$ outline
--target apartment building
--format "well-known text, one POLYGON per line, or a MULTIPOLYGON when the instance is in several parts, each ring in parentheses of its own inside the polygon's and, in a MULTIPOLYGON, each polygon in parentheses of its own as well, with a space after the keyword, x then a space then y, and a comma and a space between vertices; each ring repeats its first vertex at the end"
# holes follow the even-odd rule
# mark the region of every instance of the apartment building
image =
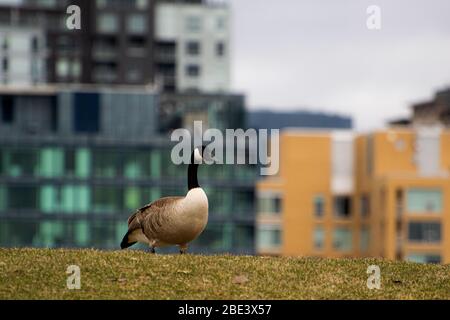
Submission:
POLYGON ((450 263, 450 132, 437 127, 419 127, 382 130, 367 134, 358 134, 347 131, 313 131, 287 130, 281 135, 279 175, 262 180, 257 185, 258 203, 256 248, 259 254, 296 256, 347 257, 381 257, 389 259, 436 263, 450 263))
POLYGON ((153 1, 147 0, 99 0, 95 1, 87 0, 25 0, 14 5, 10 4, 0 4, 0 30, 7 28, 29 28, 40 31, 45 37, 46 49, 48 53, 46 61, 46 83, 85 83, 145 85, 154 82, 153 53, 154 33, 153 1), (70 15, 66 12, 69 5, 78 5, 81 10, 81 29, 68 29, 66 22, 70 15))
POLYGON ((46 74, 46 62, 47 56, 46 43, 46 39, 42 31, 31 28, 20 28, 0 27, 0 85, 7 85, 28 86, 34 84, 44 83, 47 79, 46 74))
POLYGON ((155 57, 156 71, 160 85, 167 91, 197 91, 210 93, 225 92, 230 91, 230 33, 230 10, 226 4, 203 1, 161 1, 156 3, 155 14, 155 36, 156 40, 155 57))
MULTIPOLYGON (((141 85, 159 85, 162 90, 167 92, 182 91, 191 91, 211 93, 226 92, 230 90, 230 34, 229 7, 224 3, 196 0, 72 0, 27 0, 14 4, 0 4, 0 36, 3 29, 27 28, 39 31, 44 36, 47 55, 45 59, 45 82, 50 83, 120 84, 141 85), (69 5, 78 5, 81 10, 81 29, 68 29, 66 23, 69 16, 67 9, 69 5)), ((6 77, 3 83, 13 83, 14 78, 6 77)), ((7 61, 12 57, 6 56, 3 61, 7 61)))

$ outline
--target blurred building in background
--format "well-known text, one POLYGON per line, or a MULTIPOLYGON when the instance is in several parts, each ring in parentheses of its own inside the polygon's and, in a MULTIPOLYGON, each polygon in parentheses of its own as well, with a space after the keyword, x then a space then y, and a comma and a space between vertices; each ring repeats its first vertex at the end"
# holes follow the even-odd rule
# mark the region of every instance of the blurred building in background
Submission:
MULTIPOLYGON (((153 27, 154 20, 153 13, 153 1, 147 0, 126 1, 54 0, 23 0, 14 5, 2 5, 0 0, 0 30, 7 28, 11 29, 30 28, 44 35, 46 55, 45 59, 46 83, 73 83, 148 84, 153 82, 154 74, 153 51, 154 38, 153 27), (81 29, 69 30, 66 23, 69 16, 66 11, 69 5, 78 5, 81 10, 81 29)), ((5 33, 6 41, 14 43, 18 41, 13 33, 5 33)), ((30 46, 34 38, 30 41, 20 41, 17 45, 23 50, 30 46)), ((12 56, 4 56, 4 59, 12 59, 12 56)))
POLYGON ((41 31, 26 27, 21 28, 3 27, 0 31, 0 85, 7 85, 24 86, 45 83, 47 78, 46 61, 46 39, 44 35, 41 31))
MULTIPOLYGON (((116 249, 127 228, 127 217, 138 208, 160 197, 187 193, 187 165, 175 166, 170 159, 171 147, 167 137, 158 133, 158 95, 141 87, 134 87, 45 86, 24 90, 17 90, 6 88, 0 90, 0 216, 0 246, 90 247, 116 249)), ((253 253, 253 237, 254 219, 253 210, 255 175, 256 170, 249 166, 224 166, 202 166, 199 171, 200 180, 208 195, 210 202, 210 222, 204 234, 193 245, 193 251, 214 252, 253 253)), ((218 116, 217 111, 203 100, 204 112, 210 119, 222 119, 220 125, 229 128, 233 127, 233 119, 218 116)), ((231 107, 243 114, 244 105, 235 103, 231 107)), ((212 97, 210 104, 218 104, 212 97)))
MULTIPOLYGON (((230 88, 230 61, 229 38, 230 28, 229 7, 219 2, 204 1, 104 0, 22 0, 13 5, 0 4, 0 33, 3 43, 11 43, 11 50, 21 51, 27 58, 45 48, 44 55, 40 55, 39 68, 45 68, 44 80, 49 83, 129 84, 140 85, 156 84, 166 91, 228 92, 230 88), (82 29, 69 30, 66 24, 69 14, 65 11, 69 5, 78 5, 81 10, 82 29), (18 32, 23 28, 32 29, 32 33, 18 32)), ((17 58, 12 54, 2 54, 2 59, 13 66, 17 58)), ((32 74, 36 73, 36 67, 23 65, 22 69, 32 74)), ((13 76, 15 69, 10 69, 11 80, 15 80, 13 76)))
POLYGON ((450 88, 445 89, 437 92, 433 100, 415 104, 411 107, 412 111, 412 115, 410 118, 398 119, 390 122, 389 125, 393 127, 406 126, 439 126, 450 127, 450 88))
POLYGON ((335 129, 353 129, 353 122, 351 118, 346 116, 332 114, 304 111, 280 112, 265 110, 259 110, 257 111, 249 111, 248 116, 248 123, 252 128, 273 129, 298 128, 312 128, 335 129))
POLYGON ((163 1, 156 4, 155 36, 156 40, 155 57, 155 67, 158 84, 162 86, 165 91, 196 91, 213 93, 220 92, 228 92, 230 88, 230 51, 229 47, 230 29, 230 15, 228 6, 206 2, 202 5, 198 5, 199 1, 192 1, 192 3, 182 3, 174 1, 163 1))
MULTIPOLYGON (((222 3, 209 1, 94 0, 17 0, 13 4, 0 1, 0 246, 85 247, 117 249, 126 229, 127 217, 138 208, 162 196, 186 194, 187 167, 174 165, 170 159, 172 129, 191 128, 194 121, 202 120, 204 127, 223 129, 246 128, 245 96, 230 92, 229 8, 222 3), (81 30, 69 30, 65 22, 69 16, 66 11, 69 5, 78 5, 81 10, 81 30)), ((199 181, 206 190, 210 203, 210 223, 200 239, 193 243, 192 251, 254 254, 254 205, 257 170, 255 166, 223 166, 201 166, 199 181)))
POLYGON ((450 239, 444 235, 450 234, 450 132, 437 127, 421 127, 382 130, 367 134, 356 134, 349 131, 321 131, 287 130, 281 136, 279 176, 267 178, 258 183, 257 252, 261 254, 336 257, 354 257, 371 256, 420 262, 450 263, 450 239))

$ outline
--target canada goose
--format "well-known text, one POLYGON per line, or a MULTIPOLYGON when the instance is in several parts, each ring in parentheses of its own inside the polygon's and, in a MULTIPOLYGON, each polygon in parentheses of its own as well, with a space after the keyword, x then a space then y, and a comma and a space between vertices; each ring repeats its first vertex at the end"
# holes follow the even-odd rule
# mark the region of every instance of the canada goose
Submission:
POLYGON ((179 245, 181 255, 186 252, 189 243, 194 240, 202 233, 206 226, 208 221, 208 199, 204 191, 199 185, 197 177, 198 164, 202 162, 205 148, 204 146, 193 150, 191 157, 191 162, 188 168, 188 192, 185 197, 166 197, 157 200, 136 211, 128 220, 128 230, 121 243, 121 248, 125 249, 139 242, 148 244, 152 253, 155 253, 155 248, 164 246, 179 245))

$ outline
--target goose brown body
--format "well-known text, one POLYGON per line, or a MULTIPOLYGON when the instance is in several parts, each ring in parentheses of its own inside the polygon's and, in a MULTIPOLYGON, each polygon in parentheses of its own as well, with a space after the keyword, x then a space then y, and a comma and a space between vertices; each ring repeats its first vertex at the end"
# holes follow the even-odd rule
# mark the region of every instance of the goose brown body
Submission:
POLYGON ((171 245, 175 245, 184 246, 197 238, 205 228, 208 221, 208 200, 202 188, 197 188, 189 191, 186 197, 172 197, 162 198, 140 209, 129 218, 128 223, 127 244, 138 242, 148 243, 153 248, 171 245))
POLYGON ((122 249, 128 248, 138 242, 147 243, 154 253, 154 248, 171 245, 179 245, 181 254, 185 252, 189 243, 194 240, 202 233, 206 226, 208 221, 208 199, 204 191, 198 184, 197 175, 198 164, 202 159, 199 149, 195 149, 191 158, 191 163, 188 168, 188 192, 185 197, 168 197, 159 199, 142 208, 137 210, 128 220, 128 230, 122 241, 121 246, 122 249))

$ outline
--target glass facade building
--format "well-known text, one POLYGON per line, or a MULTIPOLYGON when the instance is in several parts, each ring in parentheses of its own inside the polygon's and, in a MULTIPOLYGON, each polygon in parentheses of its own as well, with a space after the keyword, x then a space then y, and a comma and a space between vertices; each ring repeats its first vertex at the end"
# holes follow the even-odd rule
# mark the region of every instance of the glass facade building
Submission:
MULTIPOLYGON (((82 92, 66 90, 46 94, 39 99, 47 102, 30 109, 33 115, 28 117, 37 129, 30 134, 26 129, 29 124, 25 119, 27 102, 36 100, 35 93, 12 95, 15 122, 0 122, 0 131, 15 133, 10 135, 2 134, 0 141, 0 247, 88 247, 106 249, 118 249, 121 240, 127 229, 127 218, 137 209, 161 197, 168 196, 183 196, 187 191, 187 165, 174 165, 170 158, 171 148, 170 137, 161 133, 158 127, 158 97, 152 93, 134 92, 82 92), (38 122, 51 120, 53 116, 55 124, 52 130, 38 122), (136 127, 146 123, 147 127, 136 131, 136 127)), ((201 237, 192 243, 191 251, 206 253, 226 252, 250 254, 254 252, 254 186, 257 170, 252 166, 204 165, 199 168, 199 180, 208 195, 210 206, 210 222, 201 237)))

